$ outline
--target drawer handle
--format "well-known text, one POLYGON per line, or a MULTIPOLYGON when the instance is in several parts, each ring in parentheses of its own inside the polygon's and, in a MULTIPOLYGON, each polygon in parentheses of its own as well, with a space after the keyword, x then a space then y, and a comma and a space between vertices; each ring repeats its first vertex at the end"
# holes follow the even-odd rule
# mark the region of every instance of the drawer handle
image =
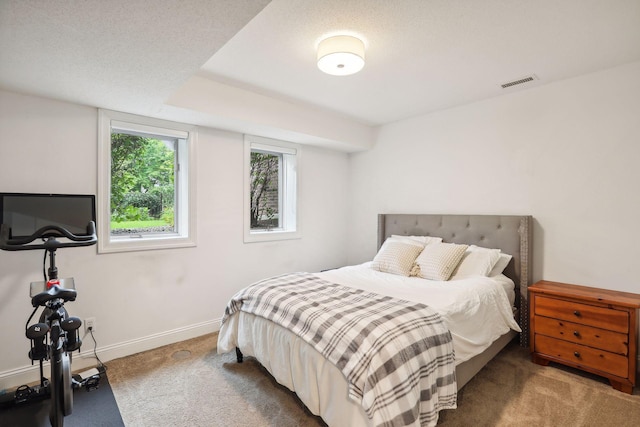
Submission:
POLYGON ((582 316, 581 315, 580 311, 576 310, 572 313, 576 316, 578 317, 582 316))
POLYGON ((577 350, 576 352, 575 350, 574 355, 576 358, 580 358, 580 354, 577 350))
POLYGON ((580 335, 579 331, 574 331, 573 334, 574 336, 579 338, 580 336, 580 335))

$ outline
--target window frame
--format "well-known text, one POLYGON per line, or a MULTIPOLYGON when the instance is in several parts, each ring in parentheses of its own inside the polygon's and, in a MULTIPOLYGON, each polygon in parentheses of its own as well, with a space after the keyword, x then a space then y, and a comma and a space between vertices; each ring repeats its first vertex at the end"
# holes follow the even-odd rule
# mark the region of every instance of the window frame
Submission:
POLYGON ((97 213, 98 253, 107 253, 175 248, 196 246, 196 160, 197 128, 193 126, 120 112, 100 109, 98 121, 98 182, 97 213), (114 127, 121 130, 178 138, 176 155, 178 169, 176 174, 174 216, 176 233, 146 234, 136 238, 129 236, 111 236, 110 222, 111 214, 110 208, 111 190, 111 134, 114 127))
POLYGON ((298 239, 302 237, 298 202, 299 198, 300 178, 299 171, 302 151, 300 145, 288 142, 251 135, 244 135, 244 237, 244 243, 298 239), (280 169, 278 187, 279 199, 279 215, 280 227, 268 230, 251 230, 251 199, 250 194, 251 176, 251 154, 254 148, 259 151, 292 156, 289 160, 282 158, 282 165, 280 169))

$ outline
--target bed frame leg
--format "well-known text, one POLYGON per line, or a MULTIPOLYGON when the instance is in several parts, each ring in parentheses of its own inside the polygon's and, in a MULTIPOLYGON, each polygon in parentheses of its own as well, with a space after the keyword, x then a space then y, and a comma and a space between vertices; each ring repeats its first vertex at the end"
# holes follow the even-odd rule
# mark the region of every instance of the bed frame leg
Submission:
POLYGON ((239 363, 243 363, 243 355, 239 348, 237 346, 235 350, 236 350, 237 362, 239 363))

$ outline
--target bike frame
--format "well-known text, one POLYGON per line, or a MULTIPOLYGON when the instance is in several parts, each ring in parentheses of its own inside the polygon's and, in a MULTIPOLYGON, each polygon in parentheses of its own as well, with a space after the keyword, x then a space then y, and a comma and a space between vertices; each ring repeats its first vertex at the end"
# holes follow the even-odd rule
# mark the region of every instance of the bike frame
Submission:
POLYGON ((82 321, 77 318, 70 318, 64 306, 65 302, 76 300, 75 286, 71 289, 62 287, 55 261, 57 248, 87 246, 97 243, 95 224, 92 220, 88 225, 86 235, 77 236, 58 226, 44 226, 28 237, 12 239, 10 229, 3 224, 0 225, 0 249, 14 251, 25 250, 46 249, 49 260, 46 282, 31 283, 33 313, 27 322, 27 326, 40 306, 45 307, 39 319, 40 323, 27 328, 27 337, 32 340, 32 348, 29 354, 32 361, 39 360, 40 364, 41 388, 49 391, 51 398, 50 419, 52 427, 63 427, 64 417, 72 413, 73 403, 73 383, 71 375, 71 352, 80 348, 81 342, 77 333, 82 321), (45 359, 50 361, 51 375, 49 381, 44 378, 43 365, 45 359), (34 292, 34 285, 46 284, 46 289, 42 287, 34 292), (45 351, 44 347, 47 333, 50 339, 45 351), (32 243, 37 239, 42 239, 44 243, 32 243), (56 237, 68 239, 60 242, 56 237))
POLYGON ((49 358, 51 366, 51 373, 49 381, 49 388, 51 399, 50 420, 53 427, 63 426, 63 417, 72 414, 73 402, 73 397, 71 375, 71 354, 66 350, 67 332, 62 329, 61 322, 69 317, 66 310, 63 306, 64 302, 60 299, 49 301, 40 318, 40 322, 48 324, 50 340, 49 349, 49 358))
MULTIPOLYGON (((52 427, 63 427, 64 417, 72 414, 73 404, 73 389, 71 375, 71 354, 67 346, 69 334, 77 334, 77 328, 66 332, 62 326, 62 322, 70 318, 64 306, 66 301, 64 297, 47 299, 41 298, 44 296, 49 297, 48 291, 38 292, 38 288, 61 286, 57 276, 57 269, 55 265, 55 247, 47 249, 49 257, 48 280, 44 282, 36 282, 31 285, 32 293, 37 292, 32 299, 32 304, 37 308, 43 305, 44 309, 39 318, 39 323, 47 325, 48 329, 49 342, 45 359, 50 361, 51 374, 48 381, 44 376, 43 367, 44 358, 39 359, 40 364, 41 386, 44 390, 45 395, 49 394, 51 398, 50 419, 52 427)), ((78 342, 74 335, 74 342, 78 342)), ((75 290, 72 298, 75 299, 75 290)))

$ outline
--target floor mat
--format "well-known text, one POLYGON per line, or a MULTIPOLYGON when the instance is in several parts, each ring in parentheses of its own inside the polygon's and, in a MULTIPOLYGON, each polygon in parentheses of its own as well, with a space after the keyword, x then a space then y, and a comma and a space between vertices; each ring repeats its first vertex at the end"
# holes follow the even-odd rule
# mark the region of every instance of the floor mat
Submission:
MULTIPOLYGON (((64 418, 64 427, 83 427, 94 426, 125 427, 110 385, 106 376, 102 376, 98 388, 89 392, 84 387, 74 391, 73 406, 72 414, 64 418)), ((38 400, 40 401, 29 402, 0 409, 0 426, 7 427, 50 427, 49 417, 50 399, 38 400)))

